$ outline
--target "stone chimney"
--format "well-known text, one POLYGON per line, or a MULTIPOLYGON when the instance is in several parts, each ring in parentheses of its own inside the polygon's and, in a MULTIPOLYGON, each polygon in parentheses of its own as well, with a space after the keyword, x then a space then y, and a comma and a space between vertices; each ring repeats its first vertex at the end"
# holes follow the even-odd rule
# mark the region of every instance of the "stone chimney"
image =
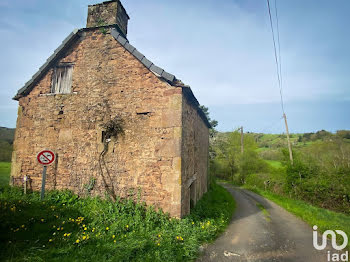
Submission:
POLYGON ((95 27, 108 26, 113 26, 117 25, 121 32, 126 36, 127 34, 127 28, 129 17, 120 1, 121 0, 113 0, 109 1, 106 1, 102 3, 88 6, 87 28, 95 27))

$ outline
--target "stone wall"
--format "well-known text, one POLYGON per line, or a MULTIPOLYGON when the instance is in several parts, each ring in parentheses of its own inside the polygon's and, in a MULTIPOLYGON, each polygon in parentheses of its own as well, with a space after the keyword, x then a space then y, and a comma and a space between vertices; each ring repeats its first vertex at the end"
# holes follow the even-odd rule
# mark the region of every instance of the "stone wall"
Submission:
POLYGON ((207 190, 208 174, 208 161, 209 139, 209 129, 203 120, 197 112, 198 108, 191 103, 186 95, 183 95, 182 111, 183 109, 182 118, 182 177, 181 175, 182 183, 182 206, 181 204, 182 214, 188 214, 191 206, 191 200, 193 205, 198 201, 207 190))
POLYGON ((127 35, 127 30, 128 22, 129 18, 124 8, 119 0, 113 1, 107 1, 99 4, 93 5, 89 5, 88 10, 87 23, 86 27, 96 27, 117 24, 120 29, 124 35, 127 35))
MULTIPOLYGON (((125 121, 125 135, 116 141, 112 140, 105 158, 106 166, 102 166, 104 177, 109 187, 122 197, 131 196, 136 198, 139 191, 142 200, 168 211, 173 216, 181 217, 181 211, 181 181, 185 181, 194 171, 190 168, 191 164, 197 165, 195 169, 199 176, 206 177, 202 160, 197 162, 199 156, 207 158, 206 153, 197 148, 200 142, 206 143, 203 132, 207 132, 207 128, 196 117, 193 108, 186 103, 183 108, 182 88, 172 86, 157 77, 127 51, 109 34, 104 34, 98 29, 86 31, 75 44, 69 48, 59 62, 68 62, 73 64, 72 94, 50 95, 52 69, 41 79, 27 96, 20 98, 11 173, 15 185, 21 185, 24 174, 31 177, 31 189, 40 190, 42 166, 36 162, 36 154, 43 149, 52 149, 57 155, 57 161, 47 169, 47 189, 70 189, 81 195, 87 195, 85 187, 93 177, 97 180, 91 194, 105 194, 105 188, 99 166, 99 155, 103 149, 101 124, 118 115, 125 121), (197 150, 187 159, 188 153, 181 155, 181 146, 186 149, 197 150), (186 165, 186 174, 181 179, 181 167, 183 161, 186 165), (184 107, 187 111, 190 119, 186 120, 181 116, 184 107), (192 145, 181 143, 182 134, 192 145), (194 130, 197 137, 193 146, 190 137, 194 135, 194 130), (188 127, 188 131, 182 131, 181 125, 188 127), (198 130, 204 127, 204 131, 198 130)), ((206 191, 206 184, 201 179, 197 180, 199 196, 206 191)), ((203 143, 202 148, 208 145, 203 143)))

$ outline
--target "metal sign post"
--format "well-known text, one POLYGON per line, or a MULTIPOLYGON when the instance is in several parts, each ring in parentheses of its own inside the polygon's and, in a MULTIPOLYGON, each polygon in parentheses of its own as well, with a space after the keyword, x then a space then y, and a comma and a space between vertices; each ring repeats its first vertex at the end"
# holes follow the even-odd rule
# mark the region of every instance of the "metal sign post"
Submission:
POLYGON ((27 175, 25 175, 23 180, 24 184, 24 194, 28 193, 27 192, 27 182, 28 178, 27 175))
POLYGON ((43 167, 42 179, 42 183, 41 192, 40 199, 43 200, 44 198, 45 191, 46 177, 46 173, 47 167, 45 164, 43 167))
POLYGON ((41 200, 45 199, 44 198, 45 191, 46 177, 47 166, 53 163, 55 159, 55 155, 52 151, 48 150, 43 150, 45 151, 41 151, 37 156, 37 159, 40 164, 43 165, 42 179, 41 196, 41 200))

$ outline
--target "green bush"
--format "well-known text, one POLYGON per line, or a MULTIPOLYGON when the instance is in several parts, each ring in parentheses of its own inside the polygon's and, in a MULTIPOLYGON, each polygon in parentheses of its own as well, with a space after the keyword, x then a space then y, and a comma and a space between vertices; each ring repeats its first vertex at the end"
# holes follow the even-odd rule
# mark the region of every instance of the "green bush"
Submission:
POLYGON ((294 165, 288 164, 286 172, 287 172, 285 187, 285 193, 294 198, 306 201, 314 205, 340 212, 350 213, 350 171, 345 160, 337 154, 342 151, 344 155, 348 150, 345 145, 341 144, 342 149, 338 149, 336 142, 320 142, 311 145, 303 151, 294 152, 294 165))
POLYGON ((130 200, 121 200, 113 201, 96 197, 81 198, 69 191, 52 191, 47 193, 44 201, 39 201, 39 193, 35 192, 23 196, 21 188, 0 187, 0 260, 23 261, 162 261, 183 261, 196 259, 199 246, 202 242, 213 240, 227 225, 231 218, 234 207, 234 202, 230 194, 220 186, 213 184, 210 189, 197 204, 190 214, 183 219, 172 218, 160 211, 156 211, 151 207, 146 207, 144 203, 136 203, 130 200))

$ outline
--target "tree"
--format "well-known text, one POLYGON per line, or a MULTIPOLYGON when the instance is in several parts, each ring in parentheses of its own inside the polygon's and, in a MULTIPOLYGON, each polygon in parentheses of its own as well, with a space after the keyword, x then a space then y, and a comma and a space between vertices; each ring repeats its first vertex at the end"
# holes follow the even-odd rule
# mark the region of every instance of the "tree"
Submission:
POLYGON ((206 116, 210 125, 211 125, 210 132, 209 130, 210 137, 214 137, 217 133, 217 130, 214 128, 217 127, 218 123, 218 121, 213 119, 211 119, 209 111, 209 108, 203 105, 200 105, 200 108, 206 116))

